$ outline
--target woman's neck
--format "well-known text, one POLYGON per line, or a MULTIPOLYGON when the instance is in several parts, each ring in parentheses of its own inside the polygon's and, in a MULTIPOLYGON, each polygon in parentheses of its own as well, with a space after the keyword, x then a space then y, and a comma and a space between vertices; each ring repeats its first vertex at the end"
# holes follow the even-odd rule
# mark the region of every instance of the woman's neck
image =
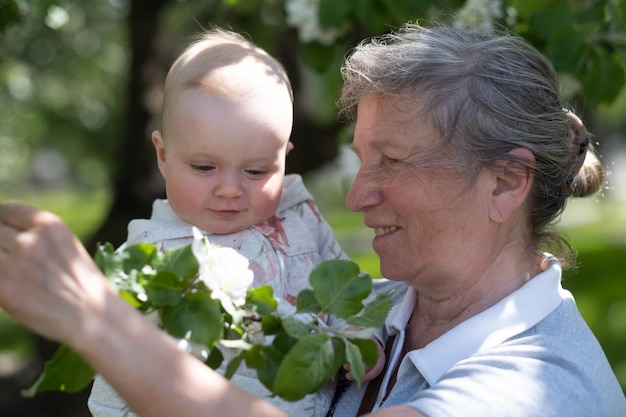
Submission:
POLYGON ((524 262, 516 268, 513 264, 504 269, 505 273, 496 273, 496 271, 488 271, 482 278, 470 281, 470 285, 461 288, 461 290, 449 295, 429 294, 418 291, 417 300, 413 313, 407 325, 406 348, 410 350, 421 348, 436 339, 462 322, 494 305, 507 296, 524 285, 524 284, 542 271, 541 258, 528 262, 524 262), (512 275, 511 271, 518 271, 512 275))

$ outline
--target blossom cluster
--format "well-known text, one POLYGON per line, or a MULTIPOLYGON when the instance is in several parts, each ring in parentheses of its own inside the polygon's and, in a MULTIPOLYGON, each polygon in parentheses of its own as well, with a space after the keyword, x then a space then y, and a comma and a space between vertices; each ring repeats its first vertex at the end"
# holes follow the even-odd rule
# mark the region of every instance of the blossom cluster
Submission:
POLYGON ((503 9, 502 0, 467 0, 461 9, 459 9, 456 15, 456 25, 463 27, 470 27, 482 30, 489 31, 493 30, 493 23, 494 21, 503 17, 503 9))
POLYGON ((301 42, 306 43, 316 41, 325 45, 331 45, 336 39, 342 35, 343 31, 341 28, 330 28, 326 29, 321 27, 319 21, 319 0, 287 0, 285 6, 287 14, 287 23, 293 27, 298 28, 299 37, 301 42))

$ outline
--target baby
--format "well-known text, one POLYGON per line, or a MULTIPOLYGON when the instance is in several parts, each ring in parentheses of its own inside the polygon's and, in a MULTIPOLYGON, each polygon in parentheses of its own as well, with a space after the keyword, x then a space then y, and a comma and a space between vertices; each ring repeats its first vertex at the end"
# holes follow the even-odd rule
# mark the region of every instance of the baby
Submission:
MULTIPOLYGON (((143 242, 157 245, 162 250, 186 245, 193 240, 192 225, 201 229, 211 243, 234 248, 249 259, 254 275, 254 286, 268 284, 272 286, 281 312, 294 313, 297 293, 309 286, 308 278, 312 270, 324 260, 347 259, 299 175, 285 175, 285 158, 293 146, 289 139, 293 121, 292 90, 286 73, 280 63, 263 50, 236 33, 215 29, 206 33, 186 49, 173 64, 166 78, 162 114, 162 130, 152 133, 159 169, 165 181, 167 200, 155 200, 151 218, 131 220, 126 245, 143 242)), ((96 417, 132 415, 125 404, 101 377, 96 377, 89 401, 90 411, 96 417)), ((276 397, 269 399, 291 415, 324 416, 330 404, 335 385, 329 383, 326 388, 297 402, 288 402, 276 397)), ((243 367, 231 378, 234 384, 257 396, 268 398, 271 394, 256 377, 254 372, 243 367)), ((385 358, 380 354, 378 363, 366 372, 366 381, 373 378, 381 371, 385 358)))

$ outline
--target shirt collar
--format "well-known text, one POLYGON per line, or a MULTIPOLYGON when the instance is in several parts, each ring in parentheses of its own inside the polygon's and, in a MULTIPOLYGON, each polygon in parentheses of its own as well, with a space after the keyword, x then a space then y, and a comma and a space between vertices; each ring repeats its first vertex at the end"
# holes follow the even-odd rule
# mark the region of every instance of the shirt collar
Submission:
MULTIPOLYGON (((560 286, 562 268, 560 262, 556 259, 550 256, 548 268, 493 306, 468 319, 422 348, 412 351, 407 355, 429 384, 435 384, 447 370, 460 360, 493 347, 516 335, 528 330, 542 320, 559 306, 563 299, 572 298, 571 294, 560 286)), ((417 298, 415 290, 411 289, 406 294, 401 304, 392 311, 387 322, 387 328, 390 334, 402 332, 408 322, 417 298)))

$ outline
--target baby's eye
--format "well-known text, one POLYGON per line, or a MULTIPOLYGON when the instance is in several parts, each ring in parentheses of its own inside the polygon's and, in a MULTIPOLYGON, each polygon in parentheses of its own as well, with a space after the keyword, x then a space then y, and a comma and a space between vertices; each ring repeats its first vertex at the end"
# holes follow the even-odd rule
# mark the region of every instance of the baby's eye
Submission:
POLYGON ((199 165, 191 164, 192 169, 197 171, 206 172, 213 170, 215 167, 211 165, 199 165))
POLYGON ((268 172, 267 170, 253 169, 248 169, 250 170, 245 170, 246 173, 252 176, 257 177, 263 176, 267 174, 268 172))

